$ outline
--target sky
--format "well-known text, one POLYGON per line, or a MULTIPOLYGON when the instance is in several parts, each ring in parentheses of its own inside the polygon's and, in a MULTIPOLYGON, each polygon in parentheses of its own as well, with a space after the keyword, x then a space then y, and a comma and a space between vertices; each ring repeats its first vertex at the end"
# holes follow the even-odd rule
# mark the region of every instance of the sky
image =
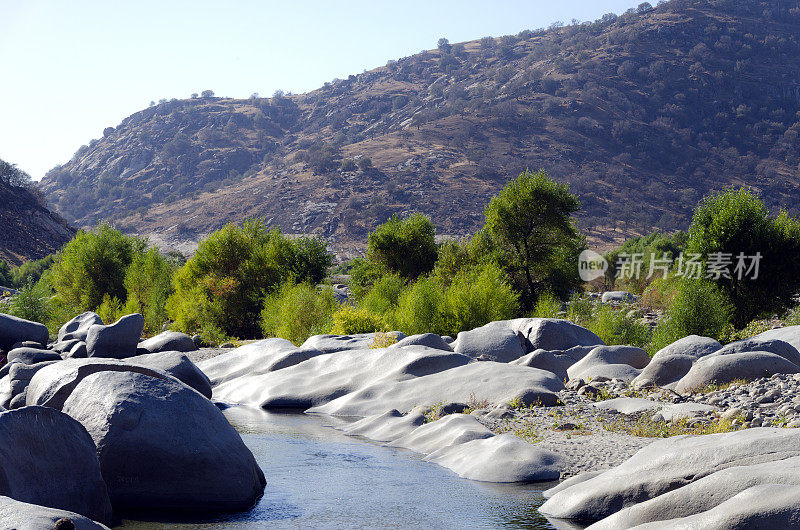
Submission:
POLYGON ((452 43, 549 26, 553 21, 594 20, 608 12, 621 13, 639 3, 629 0, 562 0, 558 2, 535 0, 440 0, 391 2, 376 0, 314 0, 281 2, 264 0, 111 0, 0 0, 0 159, 16 164, 38 181, 52 167, 67 162, 80 146, 102 136, 103 129, 148 106, 151 100, 183 98, 210 88, 218 96, 244 98, 256 93, 267 97, 278 89, 294 93, 308 92, 331 80, 385 65, 387 61, 434 48, 442 36, 452 43))

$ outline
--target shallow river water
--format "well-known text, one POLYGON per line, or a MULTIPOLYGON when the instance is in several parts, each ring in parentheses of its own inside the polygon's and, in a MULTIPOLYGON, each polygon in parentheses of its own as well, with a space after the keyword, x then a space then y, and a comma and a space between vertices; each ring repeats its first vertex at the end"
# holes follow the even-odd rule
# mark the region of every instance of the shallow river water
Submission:
POLYGON ((143 530, 160 528, 181 529, 319 528, 343 529, 348 528, 554 528, 536 510, 544 502, 540 492, 551 485, 501 485, 464 480, 445 468, 422 461, 421 455, 400 449, 390 448, 359 438, 350 437, 325 425, 338 420, 300 414, 276 414, 237 406, 224 412, 240 434, 263 470, 267 480, 264 496, 251 511, 209 520, 193 521, 124 521, 118 528, 143 530))

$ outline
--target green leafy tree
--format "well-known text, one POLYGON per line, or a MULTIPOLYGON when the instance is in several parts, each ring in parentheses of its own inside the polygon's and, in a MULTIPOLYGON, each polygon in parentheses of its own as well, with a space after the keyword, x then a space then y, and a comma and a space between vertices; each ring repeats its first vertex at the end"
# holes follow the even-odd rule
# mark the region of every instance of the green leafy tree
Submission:
POLYGON ((93 310, 100 306, 105 295, 118 300, 126 300, 125 275, 135 253, 144 251, 145 245, 143 240, 126 236, 106 223, 101 223, 95 232, 79 231, 75 238, 64 246, 57 255, 52 270, 49 281, 62 303, 79 311, 93 310))
POLYGON ((166 307, 167 300, 172 292, 172 277, 176 267, 154 248, 150 248, 135 253, 129 266, 126 271, 124 282, 127 297, 126 304, 127 308, 134 310, 128 312, 139 312, 145 317, 145 331, 149 333, 157 333, 167 320, 166 307))
POLYGON ((547 290, 564 299, 579 282, 576 256, 586 247, 584 241, 577 231, 571 217, 581 207, 578 199, 569 192, 568 186, 551 180, 544 171, 534 172, 525 171, 506 185, 500 193, 491 200, 485 211, 486 223, 479 243, 487 253, 491 254, 511 278, 514 286, 521 294, 521 302, 524 309, 532 309, 539 295, 547 290))
POLYGON ((710 274, 708 266, 715 256, 730 259, 729 277, 714 275, 710 278, 734 306, 733 323, 738 328, 742 328, 754 318, 762 314, 773 312, 780 313, 791 307, 793 297, 800 288, 800 222, 783 212, 776 217, 771 217, 764 203, 748 189, 743 188, 738 190, 731 190, 710 196, 703 200, 696 209, 689 232, 687 252, 701 254, 706 260, 706 276, 710 274), (753 256, 759 256, 757 278, 755 272, 753 256), (736 271, 741 254, 744 268, 736 271))
POLYGON ((9 264, 4 260, 0 260, 0 286, 9 287, 11 288, 15 285, 12 270, 9 264))
POLYGON ((418 213, 404 219, 394 215, 386 222, 378 227, 369 235, 368 242, 367 259, 383 266, 388 271, 397 273, 404 278, 413 280, 422 274, 428 273, 433 269, 437 259, 437 246, 435 240, 435 230, 433 224, 427 216, 418 213))
POLYGON ((276 291, 267 297, 261 315, 261 325, 264 336, 271 337, 280 337, 290 341, 297 345, 301 344, 309 337, 315 334, 327 333, 332 326, 331 317, 339 306, 331 289, 327 288, 320 290, 311 284, 305 283, 296 284, 290 281, 285 283, 276 291))
POLYGON ((194 256, 175 274, 173 282, 175 291, 167 301, 167 314, 175 321, 178 328, 190 332, 206 327, 212 327, 230 336, 252 338, 261 335, 260 315, 264 300, 277 286, 290 279, 296 282, 317 282, 324 277, 331 258, 320 244, 304 239, 293 241, 284 237, 278 230, 268 230, 260 219, 249 219, 240 226, 230 224, 211 234, 201 242, 194 256))

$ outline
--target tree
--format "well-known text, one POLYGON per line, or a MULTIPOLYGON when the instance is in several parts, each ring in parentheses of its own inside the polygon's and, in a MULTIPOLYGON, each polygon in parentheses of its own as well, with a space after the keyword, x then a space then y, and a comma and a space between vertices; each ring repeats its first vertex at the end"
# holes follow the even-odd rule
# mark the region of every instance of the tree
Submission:
POLYGON ((437 47, 441 52, 445 53, 449 53, 451 49, 451 46, 448 39, 444 38, 440 38, 437 43, 437 47))
POLYGON ((32 179, 29 174, 17 167, 16 164, 11 164, 0 159, 0 181, 11 186, 20 187, 28 187, 32 186, 32 179))
POLYGON ((358 167, 362 172, 366 172, 368 171, 373 167, 372 162, 370 158, 365 156, 362 156, 358 161, 357 163, 358 167))
POLYGON ((214 91, 212 90, 203 90, 201 93, 201 97, 204 98, 210 98, 214 97, 214 91))
POLYGON ((50 277, 51 284, 61 302, 77 311, 95 310, 102 303, 104 295, 122 301, 128 299, 124 283, 126 271, 132 260, 135 252, 141 252, 145 247, 144 240, 126 236, 106 223, 101 223, 95 232, 79 231, 73 240, 66 244, 57 255, 50 277))
POLYGON ((183 331, 194 332, 208 327, 230 336, 253 338, 260 336, 261 309, 266 297, 285 281, 317 283, 323 278, 331 260, 323 243, 307 238, 292 240, 285 237, 277 230, 269 230, 260 219, 249 219, 239 226, 230 223, 201 241, 195 254, 175 275, 173 282, 175 291, 167 302, 167 313, 183 331))
POLYGON ((734 304, 734 325, 738 328, 743 327, 759 315, 783 311, 791 306, 793 297, 800 289, 800 263, 797 258, 800 254, 800 222, 782 211, 777 217, 771 217, 764 203, 747 188, 722 192, 705 198, 695 210, 689 233, 687 252, 699 254, 705 259, 705 273, 734 304), (709 264, 721 264, 722 260, 730 261, 726 275, 716 276, 709 264), (739 255, 744 269, 737 271, 740 262, 739 255), (758 268, 755 276, 756 259, 758 268))
POLYGON ((491 200, 485 211, 486 225, 478 237, 482 239, 485 252, 492 255, 505 270, 521 294, 521 302, 524 309, 531 310, 541 293, 549 291, 563 298, 578 284, 577 256, 585 246, 584 240, 578 233, 571 217, 580 207, 578 199, 569 192, 568 186, 551 180, 544 171, 532 172, 526 170, 515 179, 508 183, 499 194, 491 200))
POLYGON ((379 264, 389 271, 394 272, 406 279, 414 279, 433 270, 437 257, 437 248, 435 240, 435 229, 429 217, 417 213, 405 219, 395 215, 383 224, 379 226, 369 235, 367 255, 368 260, 379 264))

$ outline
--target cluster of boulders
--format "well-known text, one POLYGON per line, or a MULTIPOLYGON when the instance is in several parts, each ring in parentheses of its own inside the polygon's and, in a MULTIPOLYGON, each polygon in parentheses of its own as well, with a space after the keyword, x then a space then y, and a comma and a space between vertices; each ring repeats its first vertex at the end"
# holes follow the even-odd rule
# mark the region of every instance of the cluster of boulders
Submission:
POLYGON ((0 482, 0 522, 11 529, 24 519, 26 528, 52 528, 55 521, 68 517, 77 528, 98 528, 111 523, 116 511, 228 512, 249 509, 263 493, 265 478, 248 448, 211 399, 211 382, 183 352, 197 348, 190 337, 169 331, 140 343, 143 324, 141 314, 128 315, 106 326, 95 313, 84 313, 63 326, 52 344, 45 326, 0 313, 0 347, 6 352, 7 362, 0 370, 0 459, 6 480, 0 482))

